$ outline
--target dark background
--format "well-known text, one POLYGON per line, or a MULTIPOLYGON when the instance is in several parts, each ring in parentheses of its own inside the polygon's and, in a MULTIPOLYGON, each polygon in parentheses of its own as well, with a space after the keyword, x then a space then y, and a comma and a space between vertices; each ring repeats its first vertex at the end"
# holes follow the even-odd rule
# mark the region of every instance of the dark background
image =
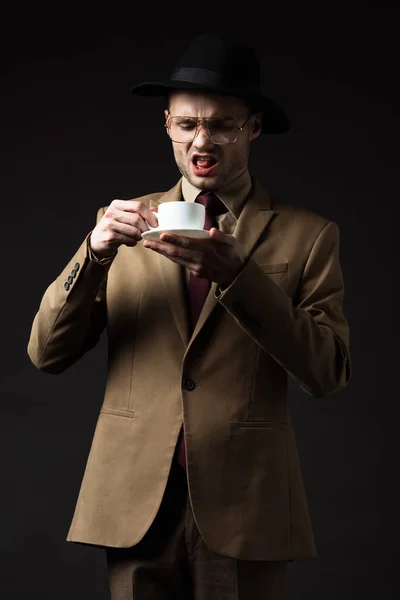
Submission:
POLYGON ((30 9, 15 4, 12 11, 3 9, 1 24, 1 229, 3 342, 0 452, 1 474, 0 598, 6 600, 39 597, 43 600, 109 600, 104 554, 101 550, 65 542, 103 394, 106 361, 105 341, 73 367, 56 377, 36 371, 25 353, 32 321, 45 288, 56 277, 94 225, 97 208, 116 199, 169 189, 179 177, 163 127, 162 102, 134 97, 128 92, 131 83, 168 77, 173 64, 192 37, 206 30, 236 34, 256 47, 261 59, 264 92, 282 104, 292 118, 292 130, 283 136, 260 138, 253 143, 250 164, 253 175, 279 200, 308 208, 337 222, 341 232, 341 259, 345 283, 344 311, 350 325, 353 378, 344 392, 318 401, 290 383, 290 399, 319 557, 290 564, 286 600, 389 599, 399 597, 395 590, 399 540, 398 447, 398 243, 399 158, 398 21, 395 9, 382 5, 322 3, 317 7, 229 5, 218 13, 216 6, 198 5, 141 6, 138 12, 114 4, 105 9, 30 9))

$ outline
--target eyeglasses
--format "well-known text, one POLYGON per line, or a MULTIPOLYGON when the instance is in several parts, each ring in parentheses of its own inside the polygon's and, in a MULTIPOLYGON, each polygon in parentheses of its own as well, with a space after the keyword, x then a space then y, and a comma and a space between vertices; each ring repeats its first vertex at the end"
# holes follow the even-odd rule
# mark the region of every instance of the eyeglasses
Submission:
POLYGON ((231 117, 223 117, 201 118, 185 116, 169 116, 164 126, 171 140, 178 143, 189 143, 193 142, 197 135, 200 123, 204 123, 208 135, 213 144, 222 145, 230 144, 236 142, 239 132, 243 130, 251 115, 251 112, 244 123, 239 127, 235 118, 231 117))

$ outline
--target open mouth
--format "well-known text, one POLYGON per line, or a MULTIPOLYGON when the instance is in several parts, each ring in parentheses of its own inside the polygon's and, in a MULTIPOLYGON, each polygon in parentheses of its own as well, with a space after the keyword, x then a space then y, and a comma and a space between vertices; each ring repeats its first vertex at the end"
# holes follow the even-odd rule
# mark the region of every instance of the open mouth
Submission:
POLYGON ((192 161, 193 169, 196 175, 208 175, 212 173, 215 169, 218 162, 216 158, 212 156, 208 156, 194 155, 192 161))

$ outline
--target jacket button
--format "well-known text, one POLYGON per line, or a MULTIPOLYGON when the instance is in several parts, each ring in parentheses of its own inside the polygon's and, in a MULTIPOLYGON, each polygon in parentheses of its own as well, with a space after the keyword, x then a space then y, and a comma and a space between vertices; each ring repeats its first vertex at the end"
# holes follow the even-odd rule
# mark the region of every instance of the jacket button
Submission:
POLYGON ((65 290, 68 291, 70 287, 70 284, 67 282, 65 282, 64 285, 65 290))
POLYGON ((78 271, 80 267, 80 263, 77 262, 74 266, 75 271, 78 271))
POLYGON ((183 386, 186 390, 191 391, 196 387, 196 385, 194 381, 190 379, 186 379, 188 380, 185 380, 183 386))
POLYGON ((70 285, 73 283, 73 277, 70 275, 67 280, 70 285))

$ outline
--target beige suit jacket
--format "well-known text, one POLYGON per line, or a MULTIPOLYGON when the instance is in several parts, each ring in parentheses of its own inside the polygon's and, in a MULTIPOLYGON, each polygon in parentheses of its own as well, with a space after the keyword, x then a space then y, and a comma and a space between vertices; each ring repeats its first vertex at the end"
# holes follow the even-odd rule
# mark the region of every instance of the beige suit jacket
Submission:
MULTIPOLYGON (((185 427, 189 494, 196 522, 207 544, 218 554, 244 559, 281 560, 315 556, 316 552, 297 449, 287 402, 287 377, 291 377, 310 395, 320 399, 342 390, 350 379, 349 327, 342 311, 344 286, 339 257, 339 228, 335 222, 296 206, 274 202, 255 181, 234 232, 245 248, 248 260, 234 282, 222 292, 214 282, 192 336, 189 332, 183 268, 140 244, 133 248, 122 246, 111 264, 101 265, 88 258, 87 237, 57 279, 47 288, 33 323, 28 348, 29 357, 37 368, 53 374, 67 369, 95 344, 106 326, 108 339, 108 373, 105 393, 67 541, 124 548, 138 543, 151 525, 161 503, 182 421, 185 427)), ((148 195, 139 199, 150 206, 181 199, 181 180, 170 191, 148 195)), ((104 207, 98 211, 98 220, 104 213, 104 207)))

